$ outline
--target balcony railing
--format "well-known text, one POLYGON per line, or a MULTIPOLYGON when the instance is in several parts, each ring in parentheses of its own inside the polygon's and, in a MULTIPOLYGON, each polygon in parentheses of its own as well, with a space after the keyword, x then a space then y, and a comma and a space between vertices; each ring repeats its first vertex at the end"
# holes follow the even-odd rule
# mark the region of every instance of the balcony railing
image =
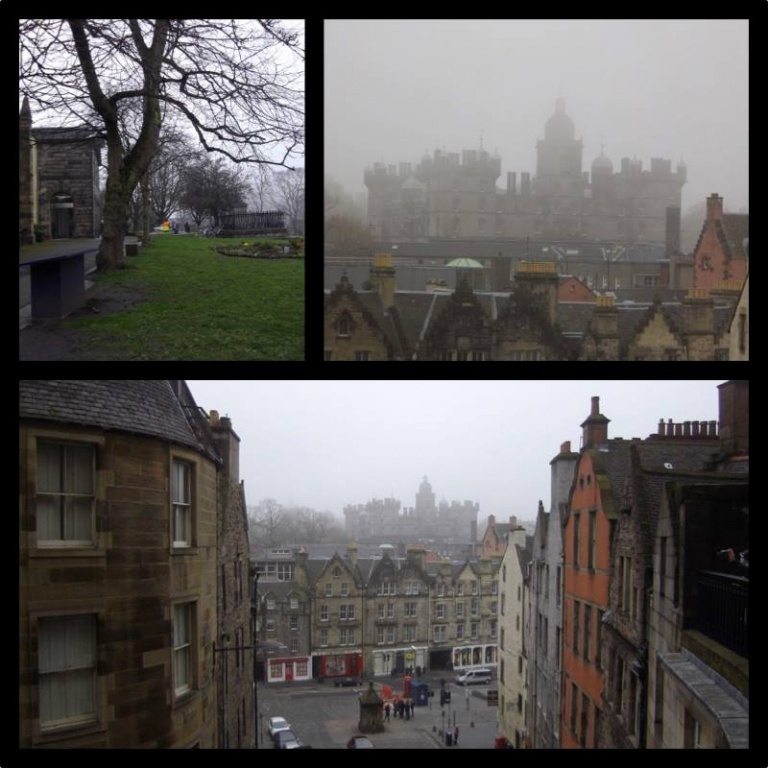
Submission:
POLYGON ((701 571, 697 584, 697 624, 700 631, 741 656, 748 658, 748 604, 749 578, 709 571, 701 571))

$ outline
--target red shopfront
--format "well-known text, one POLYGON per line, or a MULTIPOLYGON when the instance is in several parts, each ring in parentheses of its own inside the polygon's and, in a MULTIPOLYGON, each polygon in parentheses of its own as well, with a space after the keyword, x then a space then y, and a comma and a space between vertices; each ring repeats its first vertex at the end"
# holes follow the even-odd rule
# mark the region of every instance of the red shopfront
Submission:
POLYGON ((363 674, 363 657, 361 652, 353 652, 355 653, 321 655, 315 658, 315 671, 318 678, 327 678, 332 679, 336 677, 355 676, 360 678, 363 674))
POLYGON ((311 659, 308 657, 296 657, 276 658, 274 657, 269 659, 266 665, 266 678, 267 682, 288 682, 312 680, 312 670, 311 659))

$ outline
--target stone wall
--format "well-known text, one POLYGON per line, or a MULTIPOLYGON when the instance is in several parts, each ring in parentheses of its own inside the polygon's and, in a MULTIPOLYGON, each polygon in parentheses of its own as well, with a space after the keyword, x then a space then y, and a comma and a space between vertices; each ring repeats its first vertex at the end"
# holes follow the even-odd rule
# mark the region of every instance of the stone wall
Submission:
POLYGON ((31 131, 37 146, 37 182, 39 198, 39 223, 46 228, 49 236, 66 236, 69 228, 69 237, 95 237, 99 235, 101 214, 99 204, 98 156, 100 140, 89 138, 90 134, 82 129, 37 128, 31 131), (56 219, 60 217, 71 217, 66 225, 56 219), (71 200, 72 208, 58 208, 54 206, 68 204, 71 200))
POLYGON ((159 439, 30 421, 21 425, 20 540, 20 746, 123 748, 215 747, 216 706, 212 644, 216 631, 216 469, 212 462, 192 450, 176 448, 159 439), (42 616, 83 613, 96 616, 96 721, 41 733, 39 719, 38 625, 42 616), (86 442, 96 446, 95 537, 92 547, 62 549, 36 546, 37 440, 42 437, 49 440, 86 442), (170 467, 173 456, 193 464, 194 545, 182 552, 171 550, 170 467), (193 601, 192 690, 180 696, 175 695, 173 665, 173 605, 193 601))

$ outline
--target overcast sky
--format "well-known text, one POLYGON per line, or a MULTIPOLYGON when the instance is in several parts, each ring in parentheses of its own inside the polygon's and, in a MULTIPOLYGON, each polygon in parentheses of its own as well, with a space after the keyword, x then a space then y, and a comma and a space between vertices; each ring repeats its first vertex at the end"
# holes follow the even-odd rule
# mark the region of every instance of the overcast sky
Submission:
POLYGON ((573 450, 580 450, 581 424, 590 412, 591 396, 599 395, 601 412, 610 419, 609 437, 644 438, 657 430, 658 420, 709 420, 718 419, 718 381, 325 381, 188 381, 198 406, 230 416, 240 440, 240 468, 249 506, 268 496, 283 504, 304 506, 341 515, 344 505, 391 496, 411 507, 422 476, 427 475, 438 500, 473 500, 480 504, 479 519, 482 524, 488 514, 534 520, 539 499, 550 509, 550 460, 558 453, 561 443, 570 439, 573 450))
POLYGON ((562 96, 584 146, 582 170, 589 170, 603 143, 616 171, 623 156, 638 158, 649 169, 651 156, 672 159, 673 169, 682 158, 688 166, 688 182, 683 188, 683 210, 714 192, 723 195, 726 209, 735 212, 748 205, 748 22, 744 20, 588 20, 416 21, 367 20, 325 22, 326 173, 341 182, 352 194, 364 192, 363 169, 375 162, 419 161, 423 154, 439 148, 455 152, 482 146, 501 155, 502 175, 496 184, 506 186, 506 171, 536 173, 536 140, 543 138, 545 121, 554 113, 556 97, 562 96))

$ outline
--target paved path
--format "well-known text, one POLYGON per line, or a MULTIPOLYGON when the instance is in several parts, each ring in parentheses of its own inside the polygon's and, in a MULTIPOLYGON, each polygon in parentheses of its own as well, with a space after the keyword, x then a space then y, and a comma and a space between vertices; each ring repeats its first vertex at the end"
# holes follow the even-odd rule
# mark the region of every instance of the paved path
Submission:
MULTIPOLYGON (((358 733, 359 706, 358 699, 364 688, 334 688, 328 682, 321 684, 314 681, 305 683, 259 683, 259 710, 262 722, 261 748, 273 748, 266 732, 266 724, 269 717, 279 715, 289 720, 300 739, 314 748, 344 748, 350 737, 358 733)), ((441 729, 458 725, 460 734, 458 749, 493 748, 496 734, 496 707, 489 707, 486 702, 485 693, 489 686, 476 686, 467 691, 451 683, 452 701, 443 708, 439 707, 439 675, 428 681, 436 693, 429 706, 416 707, 414 718, 407 720, 393 717, 386 723, 384 732, 368 735, 377 749, 428 749, 447 748, 441 729)), ((379 681, 392 686, 396 692, 399 687, 399 682, 383 679, 379 681)))

